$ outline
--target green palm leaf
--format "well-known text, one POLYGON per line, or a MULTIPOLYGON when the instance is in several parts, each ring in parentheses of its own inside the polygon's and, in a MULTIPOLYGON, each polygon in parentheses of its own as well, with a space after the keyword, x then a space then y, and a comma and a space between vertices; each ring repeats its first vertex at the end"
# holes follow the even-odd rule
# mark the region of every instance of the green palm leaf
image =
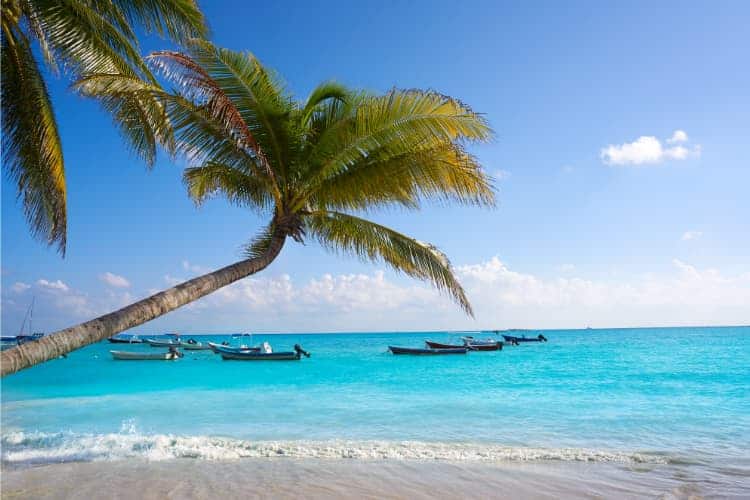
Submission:
POLYGON ((450 263, 445 255, 435 247, 404 235, 386 227, 361 218, 337 212, 314 212, 307 215, 303 219, 309 234, 318 240, 323 247, 335 252, 343 252, 360 258, 367 261, 383 261, 395 269, 415 278, 431 282, 435 287, 448 293, 466 313, 473 316, 472 309, 463 289, 453 274, 450 263))
POLYGON ((66 200, 65 171, 62 150, 52 107, 45 83, 41 76, 27 39, 21 33, 15 32, 4 22, 2 44, 2 130, 3 165, 7 168, 7 174, 17 184, 19 196, 22 200, 26 218, 34 235, 51 245, 55 244, 63 256, 66 249, 66 200))

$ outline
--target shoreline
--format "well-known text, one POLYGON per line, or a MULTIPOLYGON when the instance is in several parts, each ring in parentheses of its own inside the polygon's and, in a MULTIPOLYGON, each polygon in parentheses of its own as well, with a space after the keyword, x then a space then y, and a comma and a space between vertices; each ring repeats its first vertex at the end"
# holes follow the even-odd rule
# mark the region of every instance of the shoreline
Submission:
POLYGON ((159 461, 131 460, 63 463, 21 468, 2 466, 2 498, 99 498, 105 493, 108 498, 213 498, 219 493, 226 498, 352 498, 419 498, 498 497, 521 499, 583 498, 682 498, 741 497, 750 493, 741 476, 733 483, 717 484, 709 478, 696 478, 688 469, 669 465, 643 467, 600 463, 529 462, 525 463, 463 463, 451 462, 347 459, 246 458, 212 461, 185 459, 159 461))

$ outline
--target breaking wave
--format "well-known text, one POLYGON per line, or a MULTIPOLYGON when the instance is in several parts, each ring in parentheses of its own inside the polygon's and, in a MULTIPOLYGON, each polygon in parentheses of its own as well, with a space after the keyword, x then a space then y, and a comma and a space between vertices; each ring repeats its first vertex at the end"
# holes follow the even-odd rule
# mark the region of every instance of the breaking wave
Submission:
POLYGON ((427 460, 465 462, 479 462, 570 461, 661 464, 672 462, 666 455, 660 454, 569 448, 546 448, 512 447, 488 444, 402 441, 253 441, 221 437, 160 434, 147 435, 127 429, 123 432, 107 434, 44 433, 19 431, 6 433, 1 438, 3 463, 9 465, 26 465, 83 461, 107 461, 129 459, 140 459, 155 461, 183 458, 214 460, 273 457, 376 460, 427 460))

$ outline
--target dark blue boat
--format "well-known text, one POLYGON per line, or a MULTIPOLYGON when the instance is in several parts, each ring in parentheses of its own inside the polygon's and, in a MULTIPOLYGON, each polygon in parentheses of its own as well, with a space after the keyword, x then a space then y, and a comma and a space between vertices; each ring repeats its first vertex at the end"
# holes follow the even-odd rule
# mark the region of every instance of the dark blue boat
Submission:
POLYGON ((519 337, 507 335, 502 335, 505 341, 511 343, 539 342, 547 342, 548 340, 544 335, 540 334, 536 337, 524 337, 526 336, 519 337))
POLYGON ((389 346, 388 349, 395 355, 432 355, 455 354, 466 354, 469 348, 465 347, 447 348, 434 349, 430 348, 425 349, 421 348, 407 348, 403 347, 389 346))

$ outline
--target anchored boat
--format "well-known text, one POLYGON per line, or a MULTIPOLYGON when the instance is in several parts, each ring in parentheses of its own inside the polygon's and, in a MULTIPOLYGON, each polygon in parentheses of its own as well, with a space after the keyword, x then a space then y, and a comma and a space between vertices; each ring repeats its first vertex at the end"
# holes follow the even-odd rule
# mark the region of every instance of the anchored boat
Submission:
POLYGON ((128 336, 130 337, 118 336, 117 335, 112 337, 108 338, 109 343, 127 343, 129 344, 141 343, 145 342, 136 335, 128 336))
POLYGON ((161 353, 149 353, 139 352, 123 351, 111 350, 110 352, 115 360, 176 360, 184 355, 175 349, 161 353))
POLYGON ((544 335, 540 334, 536 337, 524 337, 526 336, 519 337, 507 335, 502 335, 505 341, 512 343, 540 342, 547 342, 548 340, 544 335))
POLYGON ((465 354, 470 349, 465 346, 460 347, 438 348, 430 348, 426 349, 416 348, 410 348, 393 346, 389 346, 388 349, 395 355, 431 355, 454 354, 465 354))
POLYGON ((267 351, 228 352, 218 351, 223 360, 263 361, 300 360, 302 356, 309 357, 310 355, 307 351, 303 350, 299 344, 295 344, 294 351, 284 352, 272 352, 269 345, 267 351))
POLYGON ((208 342, 208 346, 213 352, 218 354, 223 353, 227 353, 258 352, 262 349, 260 347, 240 346, 232 346, 228 344, 217 344, 212 342, 208 342))

